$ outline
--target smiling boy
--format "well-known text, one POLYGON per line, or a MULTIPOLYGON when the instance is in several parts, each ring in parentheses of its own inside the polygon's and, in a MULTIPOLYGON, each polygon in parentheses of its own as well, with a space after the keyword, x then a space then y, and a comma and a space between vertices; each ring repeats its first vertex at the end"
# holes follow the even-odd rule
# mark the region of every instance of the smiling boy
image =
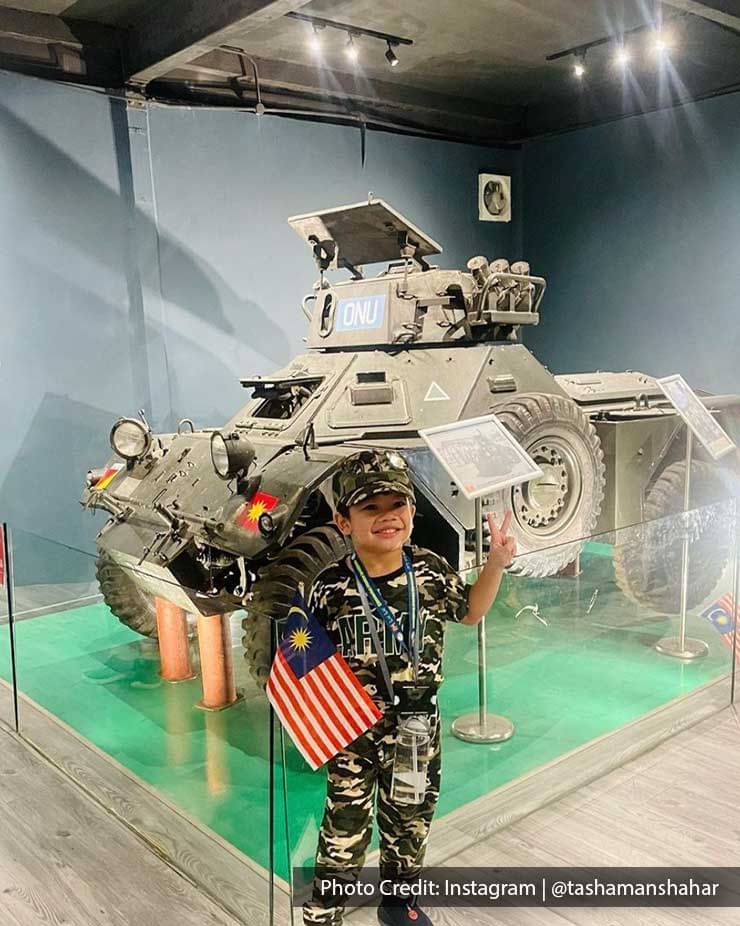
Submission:
MULTIPOLYGON (((409 543, 416 509, 414 491, 404 458, 397 452, 362 451, 345 459, 334 477, 335 522, 354 552, 321 572, 312 587, 307 604, 383 714, 382 719, 329 761, 327 795, 315 862, 316 886, 321 878, 351 879, 362 867, 372 831, 372 810, 376 800, 380 847, 380 876, 398 883, 418 880, 439 792, 440 768, 440 734, 435 695, 443 680, 442 663, 444 633, 446 620, 476 626, 493 604, 504 570, 515 557, 515 541, 507 535, 509 514, 499 530, 489 514, 490 552, 475 584, 469 587, 441 556, 409 543), (402 804, 391 795, 395 748, 404 690, 424 691, 430 724, 426 791, 420 804, 402 804)), ((385 896, 378 909, 378 919, 384 925, 407 924, 426 926, 432 922, 412 899, 385 896)), ((321 896, 317 886, 312 901, 304 905, 304 923, 339 926, 343 918, 342 901, 321 896)))

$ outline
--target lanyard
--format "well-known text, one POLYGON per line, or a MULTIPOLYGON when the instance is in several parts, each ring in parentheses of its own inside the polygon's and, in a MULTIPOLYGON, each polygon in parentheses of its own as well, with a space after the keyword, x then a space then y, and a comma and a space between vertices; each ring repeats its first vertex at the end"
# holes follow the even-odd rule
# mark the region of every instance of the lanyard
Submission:
POLYGON ((352 554, 350 559, 359 593, 362 601, 383 675, 393 704, 394 697, 391 680, 384 654, 375 626, 373 608, 389 628, 394 638, 408 654, 413 670, 414 681, 418 682, 419 648, 418 591, 414 571, 410 560, 404 551, 403 556, 403 564, 407 585, 407 609, 409 625, 409 636, 408 643, 404 640, 402 629, 384 598, 356 554, 352 554))

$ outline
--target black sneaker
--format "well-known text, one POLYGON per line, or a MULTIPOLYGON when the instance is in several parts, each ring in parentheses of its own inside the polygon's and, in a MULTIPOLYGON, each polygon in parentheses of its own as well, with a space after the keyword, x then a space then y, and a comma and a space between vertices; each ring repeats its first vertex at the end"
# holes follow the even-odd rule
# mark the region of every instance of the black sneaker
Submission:
POLYGON ((377 913, 379 922, 385 926, 432 926, 432 922, 428 915, 419 908, 416 898, 407 903, 389 902, 385 899, 378 905, 377 913))

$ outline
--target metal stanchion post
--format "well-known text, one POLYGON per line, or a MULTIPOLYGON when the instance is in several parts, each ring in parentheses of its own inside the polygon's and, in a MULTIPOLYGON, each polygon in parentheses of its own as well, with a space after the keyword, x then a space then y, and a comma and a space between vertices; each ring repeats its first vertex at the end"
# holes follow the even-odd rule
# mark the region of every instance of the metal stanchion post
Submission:
POLYGON ((706 655, 708 651, 708 646, 704 641, 686 637, 687 598, 688 586, 689 548, 688 512, 690 508, 690 494, 693 433, 687 425, 686 452, 686 470, 684 486, 684 533, 682 557, 680 615, 679 635, 664 637, 655 644, 656 651, 662 654, 681 659, 691 660, 706 655))
MULTIPOLYGON (((452 732, 457 738, 474 743, 489 743, 506 741, 514 734, 514 725, 507 717, 487 713, 486 635, 485 616, 478 624, 479 687, 479 711, 459 717, 452 723, 452 732)), ((475 498, 476 542, 476 564, 480 570, 483 563, 483 537, 482 504, 480 498, 475 498)))

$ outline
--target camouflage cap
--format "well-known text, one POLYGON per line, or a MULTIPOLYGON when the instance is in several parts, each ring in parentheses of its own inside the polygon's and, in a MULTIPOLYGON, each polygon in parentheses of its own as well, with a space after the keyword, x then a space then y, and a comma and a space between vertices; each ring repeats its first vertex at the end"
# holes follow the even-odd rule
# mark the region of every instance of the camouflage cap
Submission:
POLYGON ((413 502, 415 498, 413 486, 411 482, 406 461, 400 453, 392 451, 363 450, 346 458, 335 473, 332 486, 336 509, 346 509, 374 495, 394 492, 406 496, 413 502))

